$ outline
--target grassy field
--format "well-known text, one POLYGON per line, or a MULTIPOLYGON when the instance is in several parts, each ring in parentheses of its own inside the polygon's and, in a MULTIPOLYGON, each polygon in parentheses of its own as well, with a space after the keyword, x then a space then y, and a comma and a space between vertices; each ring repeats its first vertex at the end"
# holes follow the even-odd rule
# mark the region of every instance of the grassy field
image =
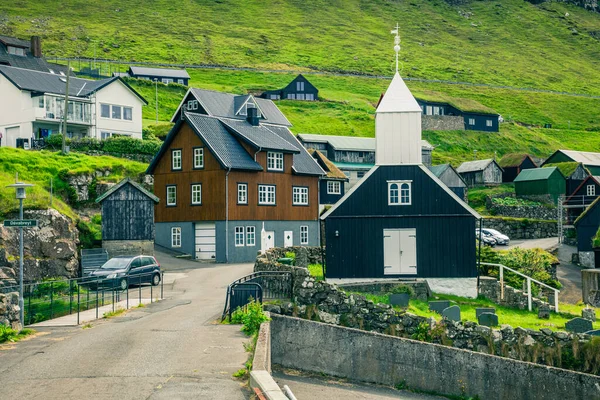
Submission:
POLYGON ((401 67, 405 76, 507 85, 600 94, 600 79, 596 66, 600 53, 597 33, 600 29, 600 15, 577 7, 555 2, 533 5, 521 0, 469 1, 455 7, 442 0, 407 2, 344 0, 329 1, 271 0, 256 2, 251 0, 179 1, 156 0, 143 6, 136 0, 107 0, 100 2, 67 0, 58 8, 54 3, 29 0, 4 3, 1 8, 0 33, 26 37, 32 34, 42 34, 45 55, 98 57, 134 61, 153 61, 195 64, 199 63, 279 69, 346 71, 364 74, 390 74, 394 65, 390 29, 398 20, 402 38, 401 67))

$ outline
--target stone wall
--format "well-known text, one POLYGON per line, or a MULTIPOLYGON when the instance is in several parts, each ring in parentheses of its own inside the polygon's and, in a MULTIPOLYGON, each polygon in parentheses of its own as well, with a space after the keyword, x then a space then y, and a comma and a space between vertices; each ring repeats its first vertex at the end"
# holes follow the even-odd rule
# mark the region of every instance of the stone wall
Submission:
POLYGON ((154 241, 134 240, 129 241, 102 241, 102 248, 106 249, 109 255, 109 258, 121 256, 146 255, 154 255, 154 241))
POLYGON ((541 221, 517 220, 502 218, 483 218, 483 227, 488 228, 495 229, 508 236, 511 240, 516 239, 534 239, 554 237, 558 236, 558 230, 557 223, 552 221, 541 221))
POLYGON ((337 286, 345 291, 349 291, 373 293, 383 293, 390 292, 400 286, 410 286, 413 290, 411 297, 425 302, 431 295, 431 291, 427 281, 423 280, 413 280, 415 281, 389 282, 352 283, 341 284, 337 286))
POLYGON ((487 201, 487 209, 494 215, 516 218, 523 218, 541 220, 557 220, 557 207, 541 206, 509 206, 499 205, 495 203, 488 198, 487 201))
POLYGON ((18 304, 19 297, 18 292, 12 292, 4 293, 0 292, 0 325, 8 326, 18 331, 22 329, 19 319, 20 315, 20 308, 18 304))
MULTIPOLYGON (((537 399, 554 400, 599 398, 600 377, 543 366, 496 356, 401 338, 299 319, 272 315, 271 328, 271 354, 273 363, 289 368, 366 382, 446 394, 455 396, 505 400, 522 399, 537 399)), ((501 336, 484 327, 466 327, 462 332, 456 332, 456 341, 468 329, 479 329, 485 338, 483 346, 501 344, 501 336)), ((519 334, 507 331, 506 335, 516 342, 520 340, 519 334)), ((522 341, 522 346, 531 346, 528 341, 522 341)), ((550 342, 553 336, 548 336, 550 342)))
POLYGON ((595 268, 595 252, 593 251, 580 251, 582 252, 578 252, 578 259, 580 264, 585 267, 590 268, 595 268))
POLYGON ((422 130, 428 130, 432 131, 441 130, 465 130, 464 118, 461 116, 442 116, 426 115, 422 115, 422 130))
MULTIPOLYGON (((528 299, 526 291, 516 289, 508 285, 504 284, 504 299, 501 295, 502 285, 497 279, 492 277, 482 276, 479 282, 479 294, 485 297, 494 303, 508 307, 517 308, 523 310, 528 309, 528 299)), ((533 309, 538 309, 542 305, 548 307, 552 312, 554 309, 554 295, 553 291, 549 290, 546 293, 550 302, 549 303, 537 298, 532 297, 532 305, 533 309)))
MULTIPOLYGON (((295 265, 302 268, 307 268, 309 264, 322 264, 322 259, 325 255, 324 250, 322 254, 321 247, 315 246, 292 246, 294 247, 280 248, 272 248, 265 252, 264 257, 267 260, 272 261, 276 261, 277 259, 286 257, 286 253, 290 252, 295 253, 296 256, 295 265)), ((261 258, 260 254, 258 258, 261 258)))

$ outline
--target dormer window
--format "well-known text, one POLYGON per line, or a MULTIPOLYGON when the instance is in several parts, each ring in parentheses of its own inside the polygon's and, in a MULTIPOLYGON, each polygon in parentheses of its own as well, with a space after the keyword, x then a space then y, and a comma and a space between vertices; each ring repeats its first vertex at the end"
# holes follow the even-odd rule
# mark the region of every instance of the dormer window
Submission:
POLYGON ((267 170, 274 171, 283 171, 284 167, 284 160, 283 153, 277 152, 267 152, 267 170))
POLYGON ((21 56, 25 56, 25 49, 23 48, 11 46, 7 46, 7 50, 9 54, 14 55, 21 56))
POLYGON ((411 187, 412 181, 388 181, 388 205, 411 205, 411 187))
POLYGON ((189 100, 187 103, 187 107, 186 107, 188 111, 193 111, 198 109, 198 101, 196 100, 189 100))

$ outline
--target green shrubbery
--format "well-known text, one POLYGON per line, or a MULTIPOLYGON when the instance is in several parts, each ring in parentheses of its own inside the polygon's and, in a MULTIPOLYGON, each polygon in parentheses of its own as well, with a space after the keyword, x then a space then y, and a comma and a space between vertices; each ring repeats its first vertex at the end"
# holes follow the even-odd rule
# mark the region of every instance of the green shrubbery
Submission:
MULTIPOLYGON (((155 155, 163 143, 159 140, 143 140, 122 136, 116 136, 105 140, 98 140, 93 138, 67 139, 66 144, 71 150, 83 152, 92 151, 106 152, 112 154, 138 154, 155 155)), ((56 149, 62 148, 62 135, 56 134, 50 136, 46 141, 49 146, 56 149)))
POLYGON ((0 324, 0 343, 9 342, 15 342, 31 334, 35 333, 35 331, 31 329, 24 329, 20 331, 17 331, 9 327, 0 324))
POLYGON ((261 324, 269 320, 269 319, 263 311, 262 304, 254 299, 244 308, 239 308, 232 313, 231 318, 231 323, 238 324, 243 324, 242 330, 247 336, 252 336, 258 333, 261 324))
POLYGON ((592 246, 595 248, 600 248, 600 228, 599 228, 595 236, 592 240, 592 246))
POLYGON ((496 198, 492 198, 491 200, 493 204, 497 205, 513 207, 516 206, 543 206, 543 204, 539 202, 513 197, 498 197, 496 198))

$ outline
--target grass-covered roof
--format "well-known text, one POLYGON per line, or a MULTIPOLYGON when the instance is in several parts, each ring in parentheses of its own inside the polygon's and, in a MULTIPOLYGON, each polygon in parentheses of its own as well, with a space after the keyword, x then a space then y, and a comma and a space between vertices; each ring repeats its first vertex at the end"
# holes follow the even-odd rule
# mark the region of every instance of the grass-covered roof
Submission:
POLYGON ((510 154, 505 154, 498 162, 498 163, 502 168, 519 166, 528 155, 529 154, 523 153, 508 153, 510 154))
POLYGON ((564 162, 560 163, 553 163, 544 165, 543 168, 553 167, 557 167, 565 177, 569 177, 576 171, 578 167, 581 163, 575 162, 564 162))
POLYGON ((413 90, 412 92, 415 98, 430 102, 446 103, 464 112, 470 112, 495 115, 498 114, 495 110, 482 104, 475 100, 471 99, 452 97, 439 92, 427 90, 413 90))

